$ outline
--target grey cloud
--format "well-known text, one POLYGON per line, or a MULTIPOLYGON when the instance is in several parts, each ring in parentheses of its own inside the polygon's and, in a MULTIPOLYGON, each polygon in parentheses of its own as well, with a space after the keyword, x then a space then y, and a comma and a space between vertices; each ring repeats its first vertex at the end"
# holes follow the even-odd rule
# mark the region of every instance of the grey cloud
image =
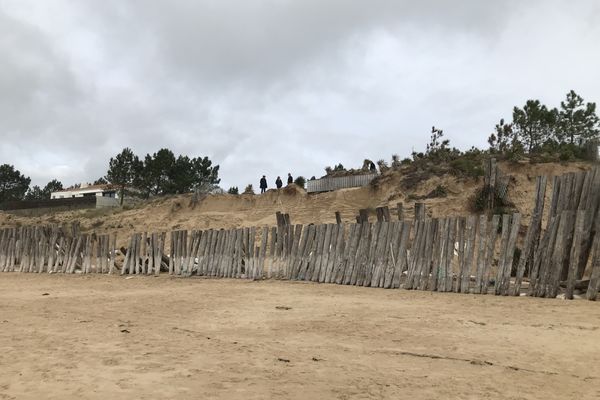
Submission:
POLYGON ((322 167, 339 162, 356 167, 365 157, 376 159, 423 149, 432 125, 440 126, 456 147, 484 146, 486 137, 500 117, 510 117, 511 107, 533 96, 554 105, 572 88, 591 101, 600 101, 600 82, 593 77, 600 66, 598 51, 600 6, 594 1, 427 1, 346 0, 196 1, 123 0, 91 1, 0 1, 0 49, 4 62, 0 63, 0 157, 30 175, 38 185, 56 177, 67 183, 94 179, 104 174, 108 158, 127 145, 141 155, 167 146, 177 153, 210 156, 220 167, 224 186, 252 184, 261 175, 322 175, 322 167))

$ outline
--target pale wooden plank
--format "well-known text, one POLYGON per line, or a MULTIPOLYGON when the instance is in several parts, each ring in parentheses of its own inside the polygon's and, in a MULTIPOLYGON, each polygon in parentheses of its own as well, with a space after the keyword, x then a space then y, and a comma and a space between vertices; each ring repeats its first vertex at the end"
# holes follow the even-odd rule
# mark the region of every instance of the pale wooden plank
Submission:
MULTIPOLYGON (((380 233, 383 228, 384 223, 382 218, 382 220, 374 224, 372 224, 369 237, 369 244, 366 249, 366 253, 364 258, 364 262, 361 266, 361 269, 357 281, 358 279, 357 285, 364 286, 371 286, 372 277, 378 242, 380 233)), ((380 211, 382 217, 383 217, 383 213, 380 211)))
POLYGON ((548 238, 546 244, 542 247, 543 251, 539 259, 539 272, 534 286, 535 290, 534 295, 537 297, 544 297, 546 292, 547 284, 550 274, 551 269, 552 257, 556 239, 560 224, 560 213, 551 220, 552 224, 547 231, 548 238))
POLYGON ((308 225, 307 240, 301 259, 298 275, 298 280, 305 280, 307 275, 307 271, 309 267, 311 253, 314 246, 315 246, 316 226, 314 225, 308 225))
POLYGON ((267 252, 267 248, 269 228, 263 226, 261 236, 261 241, 258 267, 254 279, 259 279, 259 280, 263 279, 263 275, 265 260, 267 252))
POLYGON ((450 227, 453 222, 451 218, 446 218, 442 221, 443 225, 440 240, 440 262, 439 267, 437 271, 437 283, 435 287, 436 291, 444 292, 449 290, 451 288, 447 287, 448 281, 446 278, 447 271, 448 247, 450 244, 450 227))
POLYGON ((256 268, 255 261, 256 261, 255 254, 255 247, 256 231, 256 227, 251 227, 250 230, 249 242, 250 258, 250 268, 251 274, 246 278, 251 278, 256 268))
MULTIPOLYGON (((222 232, 220 229, 210 229, 206 244, 204 251, 203 262, 201 268, 202 274, 207 277, 214 276, 215 266, 218 259, 218 254, 222 232)), ((242 243, 242 247, 244 252, 241 256, 243 260, 239 262, 244 266, 243 272, 245 275, 247 262, 245 254, 247 243, 242 243)), ((242 235, 243 233, 246 228, 242 228, 242 235)), ((247 234, 244 238, 247 242, 247 234)), ((240 266, 240 275, 242 270, 240 266)))
POLYGON ((334 252, 333 257, 330 257, 329 261, 328 272, 326 276, 326 283, 336 283, 336 279, 338 271, 338 265, 341 265, 342 260, 345 246, 345 234, 346 226, 342 223, 337 226, 336 240, 334 252))
MULTIPOLYGON (((598 296, 598 292, 600 289, 600 234, 597 233, 594 239, 592 250, 592 254, 591 271, 590 280, 586 294, 586 298, 591 301, 596 301, 598 296)), ((600 217, 596 217, 597 221, 600 221, 600 217)), ((599 226, 598 222, 596 225, 599 226)))
MULTIPOLYGON (((298 257, 298 248, 302 234, 303 225, 297 224, 295 227, 294 233, 292 234, 291 247, 289 254, 286 261, 286 274, 282 278, 290 280, 291 276, 294 272, 296 261, 298 257)), ((294 228, 290 226, 290 229, 294 229, 294 228)))
POLYGON ((275 256, 276 243, 277 235, 277 227, 273 227, 272 226, 271 231, 269 250, 269 265, 268 269, 267 276, 269 279, 273 276, 273 272, 275 256))
POLYGON ((207 256, 210 248, 213 229, 209 229, 204 231, 201 240, 201 244, 199 248, 198 254, 198 258, 197 275, 202 276, 206 276, 206 270, 205 268, 207 256))
POLYGON ((328 251, 323 264, 323 268, 325 272, 323 278, 322 283, 331 283, 331 277, 336 256, 337 244, 338 237, 340 230, 342 224, 332 224, 330 241, 328 251))
POLYGON ((349 240, 348 253, 345 259, 344 268, 343 272, 344 272, 342 283, 345 285, 351 284, 352 278, 353 272, 354 274, 356 256, 363 228, 363 224, 358 224, 353 224, 354 229, 353 230, 351 240, 349 240))
POLYGON ((315 272, 316 265, 318 261, 322 250, 324 238, 325 225, 318 225, 315 229, 315 242, 313 246, 313 250, 310 256, 310 260, 306 274, 305 280, 309 281, 313 281, 313 276, 315 272))
POLYGON ((140 238, 140 273, 146 276, 147 272, 148 249, 147 242, 147 232, 142 232, 140 238))
POLYGON ((446 247, 445 269, 446 273, 446 286, 445 291, 451 291, 454 276, 452 268, 452 261, 454 257, 454 246, 456 238, 457 222, 457 218, 452 216, 449 220, 448 237, 448 241, 446 247))
MULTIPOLYGON (((213 236, 212 241, 209 253, 207 260, 206 271, 206 276, 211 277, 215 276, 215 265, 218 259, 218 254, 222 239, 222 230, 213 230, 213 236)), ((247 241, 248 237, 247 232, 245 237, 246 241, 244 244, 245 248, 245 254, 244 258, 245 262, 245 266, 244 277, 248 272, 248 266, 247 241)), ((249 230, 245 227, 245 231, 249 230)))
POLYGON ((129 271, 129 265, 130 261, 128 261, 134 257, 131 257, 131 253, 133 245, 133 234, 129 239, 129 245, 130 246, 125 249, 125 256, 123 260, 123 265, 121 268, 121 275, 126 275, 129 271))
POLYGON ((314 234, 311 241, 310 240, 310 245, 307 250, 306 258, 306 262, 304 270, 304 280, 309 281, 312 279, 312 274, 314 270, 314 265, 316 261, 317 254, 322 235, 321 230, 323 225, 314 225, 314 234))
MULTIPOLYGON (((225 240, 223 249, 223 253, 220 262, 219 267, 219 271, 218 276, 224 278, 229 277, 229 270, 232 260, 231 256, 233 252, 234 230, 225 230, 225 240)), ((256 262, 252 273, 251 279, 254 279, 256 275, 258 266, 256 262)))
POLYGON ((481 294, 482 289, 483 275, 485 264, 486 241, 488 237, 487 230, 487 217, 484 215, 479 215, 479 222, 478 233, 479 231, 478 240, 477 265, 476 278, 474 290, 474 294, 481 294))
POLYGON ((494 288, 495 295, 499 295, 501 292, 500 288, 504 272, 507 249, 510 232, 510 214, 502 214, 502 226, 501 241, 499 259, 494 288))
POLYGON ((369 254, 373 233, 374 228, 374 224, 370 223, 364 223, 365 227, 359 248, 359 251, 356 266, 356 279, 350 282, 354 285, 362 286, 365 276, 365 271, 368 260, 369 254))
MULTIPOLYGON (((558 203, 561 183, 562 181, 560 176, 553 176, 552 189, 551 204, 550 206, 548 224, 549 224, 551 218, 557 215, 557 211, 558 203)), ((548 229, 549 225, 545 228, 548 229)))
POLYGON ((414 276, 416 275, 417 264, 418 260, 419 249, 422 243, 423 233, 425 222, 424 220, 414 219, 415 231, 414 239, 411 244, 409 252, 410 256, 409 263, 409 267, 407 273, 407 278, 404 285, 404 289, 413 289, 414 276))
POLYGON ((545 176, 541 176, 536 179, 536 199, 534 208, 525 238, 523 247, 517 268, 515 279, 515 284, 511 293, 512 295, 516 296, 520 295, 521 289, 522 281, 526 267, 529 266, 529 271, 532 268, 533 258, 539 242, 545 199, 545 194, 547 182, 547 178, 545 176))
POLYGON ((585 220, 587 216, 587 212, 584 210, 580 210, 576 212, 576 217, 573 241, 570 251, 569 266, 565 296, 566 299, 573 299, 573 295, 575 284, 577 271, 580 258, 581 246, 583 239, 585 220))
POLYGON ((390 227, 388 228, 387 243, 385 247, 385 257, 382 258, 383 265, 381 269, 382 270, 379 283, 379 287, 388 289, 392 287, 394 275, 397 268, 398 256, 397 251, 399 243, 402 226, 402 221, 395 221, 390 223, 390 227))
POLYGON ((415 220, 421 220, 425 219, 426 213, 426 207, 424 203, 420 202, 416 202, 414 205, 414 216, 415 220))
MULTIPOLYGON (((235 257, 235 273, 234 277, 240 278, 242 273, 243 249, 243 245, 242 241, 243 235, 243 229, 241 228, 236 230, 235 257)), ((269 273, 270 275, 272 265, 269 263, 269 273)), ((272 263, 272 258, 271 261, 272 263)))
POLYGON ((176 237, 175 231, 171 231, 170 234, 170 238, 169 259, 169 272, 168 270, 169 275, 173 275, 174 271, 174 265, 175 251, 177 238, 176 237))
POLYGON ((323 283, 325 279, 327 272, 327 265, 330 253, 331 243, 333 231, 335 224, 327 224, 325 230, 325 236, 324 241, 321 258, 319 264, 319 273, 317 278, 318 282, 323 283))
POLYGON ((465 258, 464 265, 461 272, 461 277, 462 281, 461 286, 461 293, 470 293, 471 272, 474 259, 476 243, 477 227, 477 216, 470 216, 467 218, 466 233, 466 237, 465 258))
POLYGON ((373 274, 371 278, 371 287, 384 287, 386 275, 388 265, 393 272, 393 266, 388 264, 388 260, 390 252, 389 246, 394 234, 394 230, 398 225, 390 221, 384 209, 384 216, 386 216, 387 221, 383 223, 378 235, 376 250, 374 261, 373 274))
POLYGON ((79 257, 79 253, 82 243, 83 239, 82 236, 78 236, 74 250, 69 267, 69 273, 74 273, 75 268, 79 257))
POLYGON ((230 258, 234 232, 233 230, 223 229, 222 232, 223 237, 222 242, 219 249, 218 258, 216 262, 215 269, 215 276, 221 278, 228 277, 228 266, 231 261, 231 256, 230 258))
POLYGON ((570 250, 570 246, 568 244, 570 233, 575 220, 575 211, 564 210, 561 214, 558 231, 551 260, 552 266, 548 278, 546 288, 545 297, 554 298, 557 296, 566 253, 570 250))
POLYGON ((424 262, 425 264, 424 255, 426 251, 428 237, 431 227, 431 220, 427 219, 421 219, 422 223, 422 230, 417 248, 415 249, 414 260, 414 271, 412 276, 410 288, 418 290, 424 262))
POLYGON ((361 224, 357 246, 356 253, 353 260, 353 266, 349 284, 352 285, 356 285, 359 274, 362 268, 363 257, 366 251, 368 244, 369 237, 371 229, 371 224, 367 221, 363 221, 361 224))
POLYGON ((426 219, 425 244, 420 255, 420 262, 418 282, 416 283, 419 290, 427 290, 428 284, 429 284, 433 257, 433 253, 432 249, 436 238, 437 228, 439 221, 438 219, 426 219))
POLYGON ((381 221, 373 224, 371 229, 369 246, 367 250, 364 267, 362 274, 363 275, 361 285, 364 286, 373 286, 377 285, 373 281, 373 275, 375 274, 376 260, 381 249, 381 242, 380 238, 383 230, 387 228, 382 208, 380 206, 381 221))
POLYGON ((528 296, 536 296, 538 283, 540 280, 542 270, 542 266, 545 255, 548 249, 551 233, 554 228, 557 224, 557 220, 556 217, 550 217, 547 227, 542 237, 540 245, 537 248, 534 254, 532 267, 530 273, 530 282, 528 290, 528 296))
POLYGON ((343 284, 345 274, 346 266, 350 252, 349 247, 354 235, 354 232, 356 228, 356 224, 348 224, 348 234, 347 239, 345 234, 346 228, 345 224, 342 227, 342 232, 338 236, 338 244, 341 245, 336 248, 338 249, 333 271, 332 274, 332 283, 343 284))
POLYGON ((447 228, 447 219, 443 218, 438 219, 433 231, 434 238, 433 239, 433 245, 431 249, 432 254, 431 261, 431 270, 428 285, 428 289, 431 291, 436 291, 438 287, 438 277, 441 275, 440 270, 443 263, 444 250, 444 238, 447 228))
POLYGON ((509 235, 504 262, 503 271, 501 279, 500 290, 500 294, 505 296, 509 294, 510 284, 510 280, 512 268, 518 235, 520 228, 521 214, 517 213, 514 213, 511 220, 511 229, 509 235))
MULTIPOLYGON (((212 262, 211 272, 210 276, 215 277, 220 277, 220 268, 225 246, 227 239, 227 231, 224 229, 220 229, 218 232, 217 243, 214 256, 212 262)), ((249 279, 252 273, 252 269, 253 247, 254 243, 250 241, 251 238, 249 233, 248 240, 248 270, 246 274, 246 279, 249 279)))
POLYGON ((465 217, 459 217, 458 220, 457 234, 458 250, 458 274, 453 290, 455 292, 461 292, 462 278, 464 272, 466 260, 465 258, 466 236, 468 235, 467 230, 467 222, 465 217))
POLYGON ((292 268, 290 272, 289 279, 294 280, 298 280, 303 261, 303 259, 306 248, 309 235, 309 226, 303 227, 301 225, 301 232, 297 235, 299 238, 299 242, 298 246, 296 250, 296 254, 292 268))

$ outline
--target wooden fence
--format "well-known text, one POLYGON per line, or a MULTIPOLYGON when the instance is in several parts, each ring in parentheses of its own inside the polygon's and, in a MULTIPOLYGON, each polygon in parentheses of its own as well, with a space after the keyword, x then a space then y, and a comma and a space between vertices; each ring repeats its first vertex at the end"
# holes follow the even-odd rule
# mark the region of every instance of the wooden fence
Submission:
POLYGON ((10 211, 13 210, 40 209, 38 208, 64 208, 68 209, 75 208, 94 208, 96 205, 96 196, 87 196, 85 197, 57 199, 31 200, 25 200, 9 201, 0 203, 0 210, 10 211))
POLYGON ((379 175, 376 173, 366 173, 359 175, 353 175, 334 177, 330 176, 318 179, 310 180, 306 181, 306 189, 308 193, 324 192, 347 188, 358 187, 367 185, 379 175))
POLYGON ((555 297, 564 289, 565 298, 572 299, 575 289, 585 290, 587 299, 596 300, 600 283, 600 168, 554 178, 552 201, 548 211, 546 228, 542 228, 547 178, 539 177, 536 183, 536 202, 529 226, 523 227, 521 214, 435 218, 417 218, 409 220, 291 226, 287 215, 279 215, 277 227, 245 228, 226 230, 183 230, 132 234, 127 248, 121 249, 125 259, 116 261, 116 235, 87 234, 51 227, 23 227, 0 230, 0 271, 82 273, 161 274, 252 279, 283 279, 375 287, 464 293, 555 297), (590 279, 582 280, 586 272, 590 279))
POLYGON ((27 226, 28 227, 10 228, 0 230, 0 272, 21 272, 74 273, 76 270, 83 273, 113 273, 115 266, 115 255, 116 235, 80 234, 76 228, 68 232, 56 226, 49 227, 27 226))

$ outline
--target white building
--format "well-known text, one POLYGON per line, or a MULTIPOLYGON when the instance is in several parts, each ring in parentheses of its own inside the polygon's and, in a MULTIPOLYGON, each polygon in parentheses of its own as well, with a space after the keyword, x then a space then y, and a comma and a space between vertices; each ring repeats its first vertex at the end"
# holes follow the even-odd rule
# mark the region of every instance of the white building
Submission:
POLYGON ((51 199, 75 198, 80 197, 100 197, 119 198, 117 189, 113 186, 109 184, 92 185, 86 184, 81 184, 82 186, 74 188, 70 188, 55 192, 51 192, 51 199))

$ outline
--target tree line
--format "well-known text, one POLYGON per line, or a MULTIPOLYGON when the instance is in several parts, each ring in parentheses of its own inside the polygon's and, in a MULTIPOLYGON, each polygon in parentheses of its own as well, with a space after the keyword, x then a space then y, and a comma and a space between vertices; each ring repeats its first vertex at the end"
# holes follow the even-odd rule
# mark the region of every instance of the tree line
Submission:
POLYGON ((196 190, 208 191, 217 186, 221 182, 218 177, 219 165, 213 165, 211 160, 207 157, 201 157, 191 158, 180 154, 177 158, 171 150, 164 148, 152 154, 148 154, 142 159, 135 155, 130 148, 124 148, 120 153, 110 159, 106 179, 120 190, 121 202, 127 189, 132 189, 144 198, 158 195, 187 193, 196 190))
POLYGON ((563 159, 576 158, 582 158, 581 152, 587 142, 598 139, 600 132, 600 125, 595 103, 586 103, 582 97, 572 89, 561 102, 559 107, 551 108, 543 104, 538 100, 528 100, 523 107, 513 107, 512 122, 507 122, 503 119, 495 126, 495 130, 488 139, 490 153, 506 154, 515 157, 525 154, 536 154, 545 153, 561 155, 563 159))
MULTIPOLYGON (((110 158, 106 175, 96 180, 93 184, 112 184, 120 193, 121 202, 127 192, 136 196, 145 198, 158 195, 187 193, 196 190, 209 191, 221 182, 218 177, 219 165, 213 165, 211 160, 207 157, 189 157, 185 155, 175 156, 171 150, 164 148, 152 154, 147 154, 143 159, 134 154, 130 148, 124 148, 120 153, 110 158)), ((42 188, 36 185, 30 187, 31 178, 25 176, 11 165, 5 164, 0 166, 0 202, 15 200, 34 200, 49 199, 52 192, 63 190, 63 184, 55 178, 42 188)))
MULTIPOLYGON (((501 159, 517 160, 527 156, 532 162, 561 161, 586 159, 587 143, 598 142, 600 135, 600 120, 596 112, 596 103, 586 101, 572 89, 558 107, 550 107, 535 99, 527 100, 522 107, 515 106, 512 111, 512 121, 501 119, 487 139, 489 147, 482 150, 474 147, 464 152, 450 146, 449 140, 443 138, 443 130, 433 127, 425 152, 412 152, 412 158, 401 159, 398 155, 392 155, 392 167, 415 162, 448 162, 453 170, 468 175, 477 176, 481 174, 481 157, 491 154, 501 159)), ((129 188, 134 195, 146 198, 157 195, 186 193, 195 190, 210 191, 220 183, 218 165, 213 165, 208 157, 191 158, 183 155, 175 156, 171 150, 164 148, 140 158, 129 148, 124 148, 121 152, 110 159, 106 176, 100 178, 93 183, 111 183, 120 191, 121 200, 129 188)), ((43 187, 36 186, 30 187, 31 179, 23 175, 10 164, 0 165, 0 201, 50 198, 50 192, 64 189, 62 183, 54 178, 43 187)), ((378 165, 382 171, 389 167, 385 160, 379 160, 378 165)), ((232 187, 227 191, 232 194, 239 193, 238 187, 232 187)), ((253 193, 252 185, 248 185, 243 193, 253 193)), ((332 171, 346 170, 340 163, 332 171)), ((298 186, 304 186, 304 182, 297 181, 298 186)))
MULTIPOLYGON (((589 152, 595 148, 589 144, 598 145, 600 142, 600 120, 596 112, 596 104, 587 102, 574 91, 570 91, 559 107, 551 108, 543 104, 538 100, 527 100, 524 106, 513 108, 511 121, 501 119, 487 139, 489 147, 485 149, 473 147, 465 151, 450 146, 450 141, 444 138, 443 130, 432 126, 430 140, 424 152, 412 152, 412 158, 401 159, 397 154, 392 156, 392 168, 413 163, 419 164, 428 163, 438 166, 448 164, 453 172, 479 177, 483 172, 481 165, 482 158, 491 155, 499 159, 514 161, 526 159, 533 163, 544 162, 587 160, 593 157, 589 152)), ((390 167, 385 160, 378 160, 380 171, 390 167)))

